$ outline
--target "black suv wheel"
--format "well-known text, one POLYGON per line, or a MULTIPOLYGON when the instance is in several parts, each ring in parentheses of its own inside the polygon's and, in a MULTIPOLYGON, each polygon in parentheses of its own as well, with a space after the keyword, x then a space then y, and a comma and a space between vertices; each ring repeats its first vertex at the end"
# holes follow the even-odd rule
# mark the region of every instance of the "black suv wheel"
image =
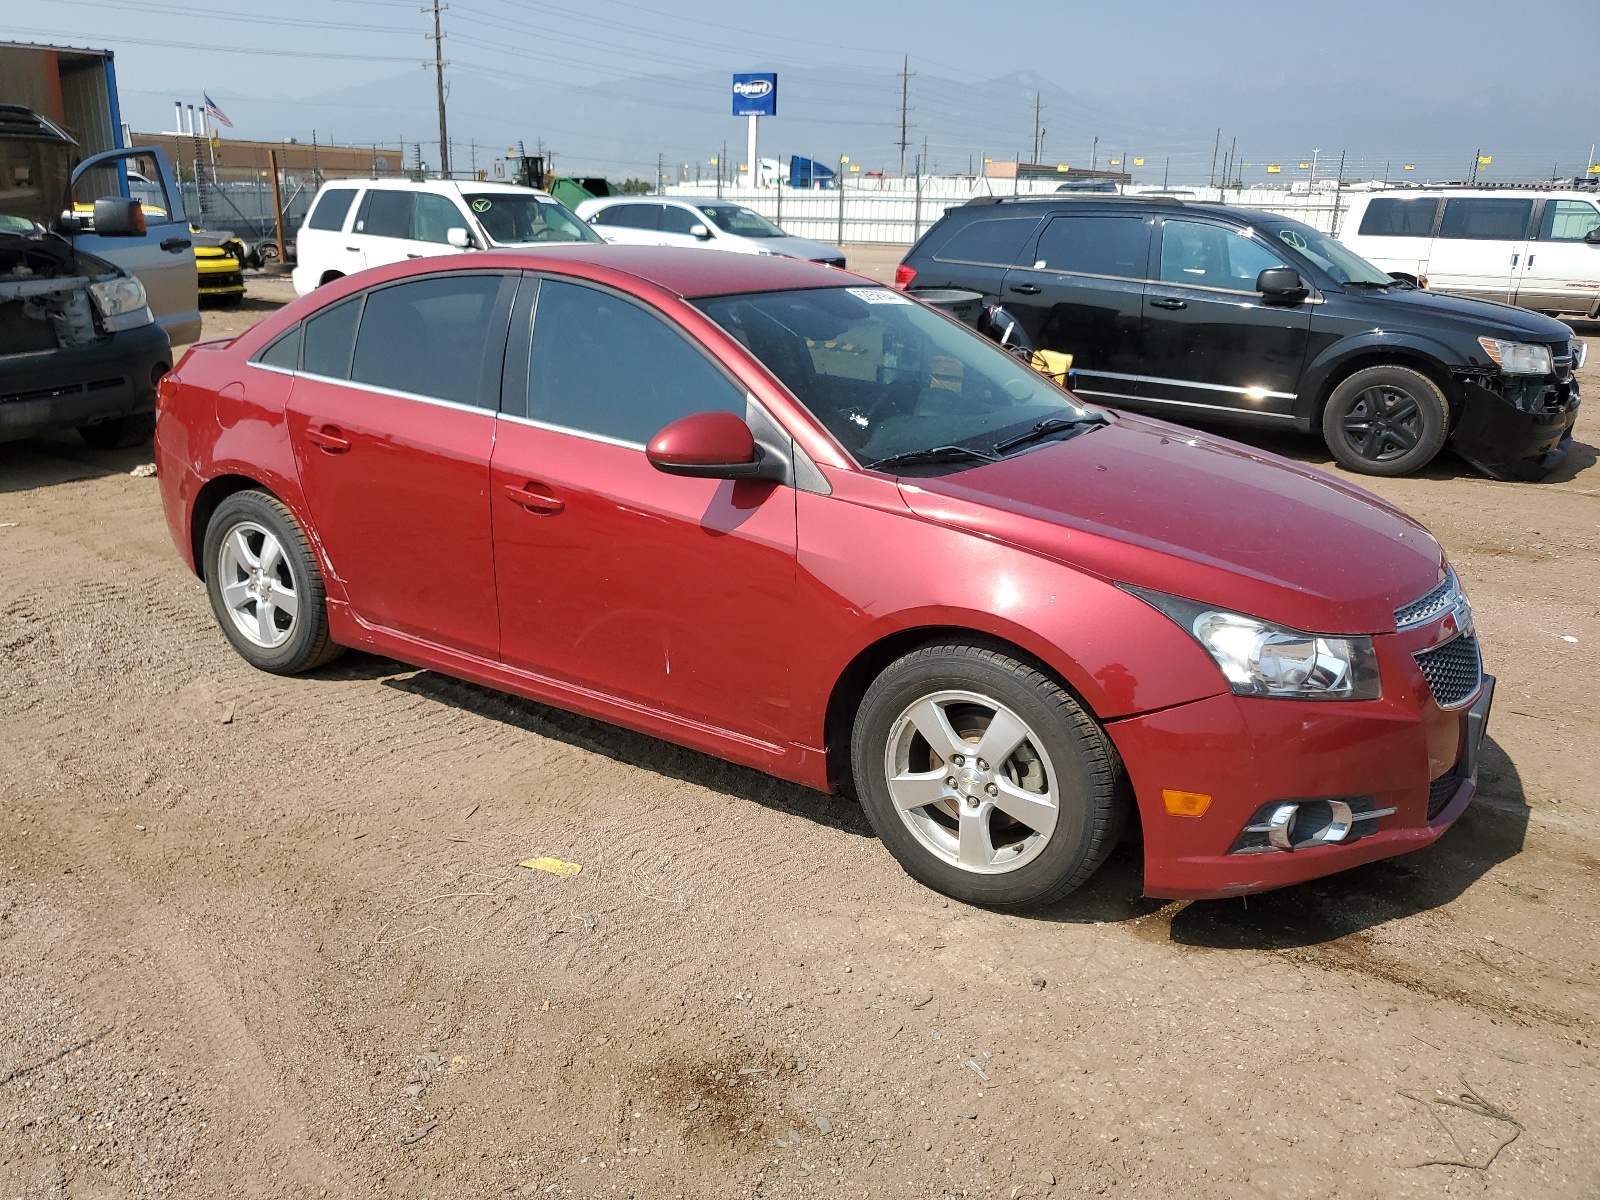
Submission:
POLYGON ((1357 370, 1334 389, 1323 413, 1322 430, 1329 449, 1340 464, 1355 472, 1380 476, 1400 476, 1422 468, 1438 454, 1449 432, 1449 405, 1443 392, 1430 378, 1412 368, 1384 365, 1357 370))

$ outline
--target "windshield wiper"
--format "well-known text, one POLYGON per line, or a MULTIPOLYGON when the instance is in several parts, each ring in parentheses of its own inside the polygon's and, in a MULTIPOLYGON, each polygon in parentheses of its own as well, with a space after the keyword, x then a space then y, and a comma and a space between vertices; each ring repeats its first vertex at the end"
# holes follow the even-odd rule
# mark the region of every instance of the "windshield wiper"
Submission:
POLYGON ((865 463, 866 469, 880 469, 891 467, 975 460, 990 462, 998 461, 998 455, 969 447, 954 445, 945 445, 895 454, 865 463))
POLYGON ((1343 286, 1386 288, 1400 285, 1401 281, 1393 280, 1378 281, 1362 279, 1345 280, 1343 286))
POLYGON ((1038 441, 1055 434, 1107 424, 1107 418, 1097 413, 1075 418, 1051 418, 1038 422, 1028 431, 996 444, 992 449, 998 454, 1038 441))

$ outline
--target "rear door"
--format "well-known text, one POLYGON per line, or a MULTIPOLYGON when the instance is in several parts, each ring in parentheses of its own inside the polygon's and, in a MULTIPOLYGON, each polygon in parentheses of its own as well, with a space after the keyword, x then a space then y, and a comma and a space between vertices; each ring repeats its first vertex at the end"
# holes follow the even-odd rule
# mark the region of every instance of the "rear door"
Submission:
POLYGON ((1428 276, 1430 288, 1485 299, 1509 303, 1515 299, 1516 279, 1528 250, 1535 201, 1531 198, 1454 196, 1446 198, 1429 259, 1428 276))
POLYGON ((137 159, 151 182, 141 185, 139 198, 148 228, 143 236, 103 237, 91 232, 74 236, 74 246, 136 275, 145 287, 151 311, 174 345, 188 344, 199 338, 198 281, 192 240, 180 192, 163 151, 152 147, 108 151, 87 158, 73 170, 73 204, 91 206, 97 198, 126 196, 125 170, 129 160, 137 159))
POLYGON ((1268 304, 1254 285, 1261 270, 1292 265, 1252 229, 1186 216, 1163 218, 1158 236, 1157 267, 1144 299, 1143 365, 1137 393, 1155 408, 1177 417, 1234 411, 1290 416, 1309 337, 1311 306, 1268 304))
POLYGON ((1600 226, 1600 208, 1590 199, 1545 198, 1542 203, 1535 240, 1530 243, 1517 279, 1516 303, 1520 306, 1547 312, 1590 312, 1600 300, 1600 244, 1585 242, 1585 235, 1600 226))
POLYGON ((592 226, 606 241, 621 244, 658 244, 663 204, 647 202, 626 202, 606 207, 593 217, 592 226))
POLYGON ((1006 271, 1018 262, 1042 222, 1038 215, 998 213, 994 216, 962 223, 933 253, 912 263, 918 273, 908 288, 913 292, 923 289, 952 287, 966 289, 997 297, 1001 295, 1006 271))
POLYGON ((1141 365, 1141 325, 1152 218, 1149 214, 1088 211, 1053 215, 1023 256, 1027 264, 1005 270, 1000 302, 1019 320, 1037 348, 1071 353, 1080 391, 1087 396, 1112 400, 1133 394, 1141 365))
POLYGON ((498 653, 499 630, 490 534, 489 469, 507 321, 518 278, 515 273, 458 271, 402 280, 341 301, 305 321, 300 370, 288 403, 290 437, 301 486, 329 561, 361 621, 431 643, 490 659, 498 653))

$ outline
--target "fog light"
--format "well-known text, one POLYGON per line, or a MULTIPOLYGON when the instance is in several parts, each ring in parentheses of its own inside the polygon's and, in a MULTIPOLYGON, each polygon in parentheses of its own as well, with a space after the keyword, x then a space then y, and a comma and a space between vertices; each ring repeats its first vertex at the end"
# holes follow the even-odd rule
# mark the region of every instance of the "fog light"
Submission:
POLYGON ((1207 811, 1212 799, 1210 795, 1178 790, 1164 789, 1162 793, 1165 809, 1171 815, 1194 817, 1199 817, 1207 811))

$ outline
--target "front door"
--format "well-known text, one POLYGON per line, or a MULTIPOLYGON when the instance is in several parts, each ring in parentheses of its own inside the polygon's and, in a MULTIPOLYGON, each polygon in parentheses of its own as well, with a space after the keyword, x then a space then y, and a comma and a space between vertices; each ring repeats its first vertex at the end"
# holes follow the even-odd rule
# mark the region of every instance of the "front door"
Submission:
POLYGON ((1536 240, 1530 243, 1517 279, 1516 303, 1520 306, 1547 312, 1591 312, 1600 298, 1600 244, 1585 241, 1586 235, 1600 226, 1600 209, 1590 199, 1544 199, 1536 240))
POLYGON ((1309 336, 1310 306, 1269 304, 1254 286, 1261 270, 1290 265, 1253 231, 1200 219, 1168 217, 1161 224, 1156 276, 1145 293, 1143 335, 1144 361, 1138 393, 1152 409, 1179 418, 1241 412, 1288 415, 1292 410, 1309 336))
POLYGON ((1527 198, 1483 197, 1448 197, 1429 256, 1428 279, 1432 289, 1507 303, 1513 302, 1516 289, 1515 279, 1529 250, 1529 233, 1535 200, 1527 198))
POLYGON ((361 200, 345 245, 347 252, 360 256, 361 267, 371 268, 405 260, 411 238, 412 216, 415 194, 409 190, 373 187, 366 190, 361 200))
POLYGON ((489 659, 498 654, 498 625, 490 529, 489 466, 496 430, 495 416, 508 313, 517 278, 514 274, 452 273, 380 286, 322 311, 305 323, 300 367, 289 401, 288 426, 301 486, 334 573, 342 582, 357 616, 368 623, 489 659))
POLYGON ((527 354, 507 354, 526 380, 525 395, 509 397, 494 451, 492 497, 495 558, 506 663, 644 707, 779 745, 791 740, 789 700, 795 561, 795 492, 779 483, 677 477, 653 469, 643 447, 663 426, 691 413, 718 409, 753 416, 746 392, 681 331, 650 309, 608 290, 546 278, 540 285, 527 354))
POLYGON ((1053 217, 1023 254, 1023 264, 1005 271, 1000 300, 1008 312, 1019 320, 1036 348, 1071 353, 1078 391, 1092 399, 1114 402, 1131 394, 1141 361, 1141 303, 1145 290, 1151 219, 1143 215, 1086 212, 1053 217))

